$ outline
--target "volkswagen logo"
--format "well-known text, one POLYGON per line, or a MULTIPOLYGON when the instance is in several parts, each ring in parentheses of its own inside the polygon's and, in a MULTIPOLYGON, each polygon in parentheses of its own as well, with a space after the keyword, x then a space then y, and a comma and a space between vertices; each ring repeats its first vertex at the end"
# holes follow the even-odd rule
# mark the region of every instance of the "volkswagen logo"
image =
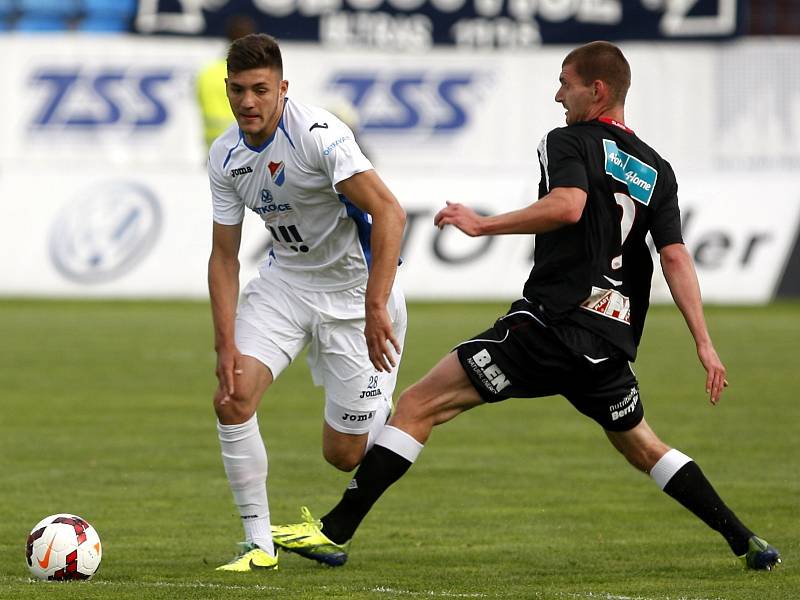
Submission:
POLYGON ((86 189, 67 204, 57 216, 50 232, 49 252, 56 269, 65 277, 74 282, 91 284, 111 281, 128 272, 149 253, 158 237, 162 226, 161 210, 155 195, 147 188, 139 184, 130 182, 109 182, 86 189))

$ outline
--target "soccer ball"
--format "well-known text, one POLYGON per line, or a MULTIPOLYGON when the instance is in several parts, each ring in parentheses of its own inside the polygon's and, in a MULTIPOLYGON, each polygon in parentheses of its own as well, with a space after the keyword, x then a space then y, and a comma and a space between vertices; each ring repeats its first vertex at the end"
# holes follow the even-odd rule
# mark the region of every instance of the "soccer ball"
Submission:
POLYGON ((86 580, 92 577, 99 567, 102 554, 100 538, 97 532, 86 520, 71 514, 54 514, 43 519, 33 527, 27 539, 26 550, 27 564, 33 576, 42 580, 86 580))

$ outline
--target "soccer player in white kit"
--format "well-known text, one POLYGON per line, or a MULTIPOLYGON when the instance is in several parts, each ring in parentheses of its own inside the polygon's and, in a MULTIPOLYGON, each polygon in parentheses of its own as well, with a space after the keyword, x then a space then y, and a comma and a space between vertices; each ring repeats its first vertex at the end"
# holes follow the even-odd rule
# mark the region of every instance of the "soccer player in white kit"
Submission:
POLYGON ((251 34, 232 43, 227 58, 227 93, 236 122, 211 145, 208 168, 213 204, 213 239, 208 271, 219 385, 213 397, 224 468, 244 525, 245 538, 240 555, 218 569, 232 571, 278 568, 272 541, 266 485, 268 461, 255 413, 263 394, 304 347, 310 345, 308 359, 315 384, 325 386, 323 454, 328 462, 345 472, 355 468, 388 418, 406 326, 405 300, 394 283, 406 213, 359 148, 350 129, 329 112, 287 98, 288 82, 283 79, 281 54, 277 42, 266 34, 251 34), (256 278, 247 284, 239 301, 239 251, 244 213, 247 208, 259 215, 272 235, 273 245, 256 278))

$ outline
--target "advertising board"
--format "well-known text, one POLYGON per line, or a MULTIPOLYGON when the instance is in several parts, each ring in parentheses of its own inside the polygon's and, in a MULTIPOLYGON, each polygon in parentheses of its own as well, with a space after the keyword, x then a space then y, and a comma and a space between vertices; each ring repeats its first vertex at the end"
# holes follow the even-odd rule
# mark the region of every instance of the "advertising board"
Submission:
MULTIPOLYGON (((0 89, 0 223, 0 295, 203 297, 210 230, 210 204, 199 110, 194 99, 194 76, 202 65, 223 53, 220 42, 135 36, 112 37, 0 36, 0 50, 7 58, 7 84, 0 89)), ((539 176, 536 149, 544 133, 563 124, 563 108, 553 100, 565 47, 548 47, 532 52, 513 51, 481 53, 437 48, 422 54, 324 50, 318 46, 287 43, 283 46, 290 96, 349 115, 365 150, 408 212, 403 273, 410 298, 514 298, 530 268, 533 239, 513 236, 479 240, 431 227, 431 218, 446 200, 464 202, 489 214, 518 208, 534 200, 539 176)), ((800 173, 800 63, 791 42, 750 40, 723 46, 705 44, 659 45, 625 44, 635 79, 626 106, 626 123, 670 161, 678 176, 686 242, 696 261, 705 298, 717 302, 765 302, 779 289, 797 289, 783 274, 798 272, 790 255, 797 243, 800 173)), ((252 276, 269 240, 258 218, 246 221, 242 279, 252 276)), ((664 282, 656 281, 654 299, 667 298, 664 282)))
POLYGON ((320 42, 329 47, 369 47, 402 52, 425 50, 435 45, 446 45, 461 48, 531 48, 547 44, 573 44, 592 39, 623 40, 712 40, 729 39, 742 33, 744 26, 742 0, 695 0, 676 2, 665 0, 472 0, 218 0, 214 2, 177 2, 165 0, 141 0, 133 29, 144 34, 173 33, 223 36, 228 17, 245 14, 253 18, 259 30, 273 32, 284 40, 320 42))
MULTIPOLYGON (((30 199, 30 173, 14 173, 0 180, 0 190, 5 218, 0 222, 0 256, 9 257, 0 263, 0 294, 15 296, 122 297, 206 297, 206 265, 210 251, 211 213, 207 181, 202 168, 189 173, 133 175, 114 169, 101 175, 65 174, 41 176, 40 185, 50 193, 30 199)), ((409 299, 513 299, 519 296, 530 269, 535 237, 522 235, 471 238, 450 227, 440 231, 433 224, 433 215, 449 200, 460 201, 488 214, 521 208, 535 197, 535 181, 507 177, 487 190, 478 177, 443 178, 431 175, 410 180, 401 172, 388 172, 383 175, 407 211, 407 225, 402 251, 401 277, 409 299)), ((705 300, 720 303, 762 303, 771 299, 784 271, 800 227, 800 197, 782 193, 794 180, 784 178, 761 184, 748 178, 686 178, 682 182, 681 200, 684 240, 696 263, 705 300), (753 210, 753 197, 769 197, 771 210, 753 210)), ((247 215, 240 254, 242 284, 254 276, 270 245, 269 235, 256 215, 247 215)), ((668 300, 668 289, 658 276, 654 281, 654 301, 668 300)))

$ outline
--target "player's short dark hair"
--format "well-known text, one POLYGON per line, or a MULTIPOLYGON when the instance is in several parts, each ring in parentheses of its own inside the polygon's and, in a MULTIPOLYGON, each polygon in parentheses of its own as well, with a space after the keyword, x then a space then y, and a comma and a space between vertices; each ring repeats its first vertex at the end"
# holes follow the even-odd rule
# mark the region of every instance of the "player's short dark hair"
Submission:
POLYGON ((283 75, 282 58, 278 42, 271 36, 261 33, 253 33, 235 40, 230 46, 227 57, 227 73, 236 73, 247 70, 261 68, 270 68, 276 71, 281 79, 283 75))
POLYGON ((594 81, 601 80, 607 84, 611 92, 611 98, 617 104, 624 104, 625 98, 631 82, 631 72, 629 64, 620 49, 615 45, 605 41, 594 41, 581 46, 571 51, 564 60, 562 66, 572 65, 576 73, 582 80, 585 86, 594 81))

